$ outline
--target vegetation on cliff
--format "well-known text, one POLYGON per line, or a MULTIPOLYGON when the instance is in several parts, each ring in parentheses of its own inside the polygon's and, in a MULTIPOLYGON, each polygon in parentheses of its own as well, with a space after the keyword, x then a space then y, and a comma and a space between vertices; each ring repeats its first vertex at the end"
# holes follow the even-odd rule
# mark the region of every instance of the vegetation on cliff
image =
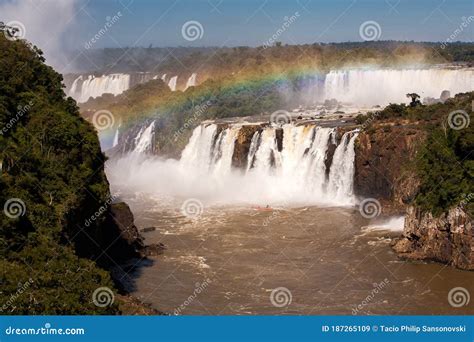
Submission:
POLYGON ((0 281, 2 285, 0 308, 2 314, 111 314, 117 311, 116 305, 100 307, 93 304, 92 293, 100 286, 113 287, 109 274, 89 259, 79 256, 90 248, 85 248, 86 235, 94 236, 100 233, 103 218, 99 217, 89 224, 85 224, 110 197, 108 185, 103 168, 104 156, 101 152, 96 134, 92 126, 80 117, 78 109, 71 98, 66 99, 61 84, 63 78, 50 67, 46 66, 40 50, 23 41, 10 41, 0 34, 0 160, 1 164, 0 183, 0 202, 3 208, 0 218, 0 281), (78 248, 82 243, 83 253, 78 253, 78 248))
POLYGON ((474 92, 459 94, 443 103, 438 103, 433 105, 412 107, 402 104, 391 104, 378 113, 372 113, 365 117, 358 117, 358 122, 362 124, 368 120, 380 122, 398 122, 403 125, 407 122, 417 122, 419 126, 424 128, 427 133, 427 139, 416 156, 413 166, 421 182, 415 201, 416 205, 435 214, 439 214, 453 207, 461 205, 472 215, 474 210, 474 126, 470 121, 472 114, 472 104, 474 100, 474 92))

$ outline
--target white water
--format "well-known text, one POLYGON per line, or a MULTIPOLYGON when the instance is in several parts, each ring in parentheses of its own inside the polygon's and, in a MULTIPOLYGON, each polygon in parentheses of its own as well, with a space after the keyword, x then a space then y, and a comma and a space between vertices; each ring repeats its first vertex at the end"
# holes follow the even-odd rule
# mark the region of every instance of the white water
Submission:
MULTIPOLYGON (((235 142, 241 126, 236 124, 222 131, 215 124, 199 125, 194 131, 179 161, 173 160, 165 160, 139 153, 134 153, 116 162, 109 170, 112 184, 127 184, 133 192, 144 192, 164 198, 197 198, 207 205, 212 204, 232 204, 283 205, 287 206, 311 204, 326 205, 350 205, 354 203, 352 188, 354 153, 354 143, 357 133, 351 132, 344 135, 336 150, 330 170, 326 170, 325 162, 329 146, 334 141, 336 133, 335 129, 312 126, 301 126, 287 125, 283 126, 283 149, 279 152, 275 136, 277 128, 267 127, 260 133, 255 133, 250 148, 249 156, 253 158, 253 162, 248 161, 246 170, 232 167, 235 142)), ((143 151, 149 148, 153 128, 151 124, 137 134, 135 152, 143 151)))
POLYGON ((427 97, 438 98, 443 90, 449 90, 453 96, 457 93, 470 91, 474 90, 474 70, 470 69, 432 69, 379 70, 360 70, 332 71, 326 75, 322 89, 316 90, 318 96, 323 95, 323 99, 329 99, 334 98, 340 101, 352 103, 358 105, 386 105, 390 103, 407 103, 406 93, 417 92, 422 98, 427 97))
POLYGON ((114 147, 118 145, 119 135, 119 129, 117 128, 115 133, 113 142, 112 147, 114 147))
POLYGON ((198 74, 194 73, 188 78, 186 85, 185 90, 190 87, 196 86, 197 80, 197 75, 198 74))
POLYGON ((174 76, 169 80, 168 84, 169 88, 173 91, 176 91, 177 87, 177 80, 178 76, 174 76))
POLYGON ((403 232, 405 218, 404 216, 400 216, 398 217, 393 217, 386 219, 385 220, 373 223, 368 226, 362 228, 362 231, 365 233, 376 231, 403 232))
POLYGON ((94 98, 102 95, 105 93, 116 95, 120 94, 130 87, 130 75, 126 74, 110 74, 97 77, 93 75, 89 75, 85 80, 83 76, 80 76, 74 81, 69 94, 79 102, 86 102, 90 97, 94 98), (79 87, 79 82, 83 82, 79 87))
POLYGON ((135 138, 135 147, 133 152, 138 153, 142 153, 150 151, 152 144, 154 133, 155 122, 153 121, 149 126, 145 128, 143 127, 135 138))

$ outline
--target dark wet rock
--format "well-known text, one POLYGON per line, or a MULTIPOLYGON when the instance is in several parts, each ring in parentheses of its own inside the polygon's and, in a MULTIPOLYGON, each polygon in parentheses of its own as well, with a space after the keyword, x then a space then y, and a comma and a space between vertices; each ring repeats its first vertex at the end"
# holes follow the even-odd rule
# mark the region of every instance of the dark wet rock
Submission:
POLYGON ((277 128, 275 131, 275 137, 278 151, 281 152, 283 149, 283 138, 284 132, 282 128, 277 128))
POLYGON ((152 252, 159 250, 153 246, 146 246, 143 239, 134 223, 134 217, 128 205, 123 202, 112 204, 105 222, 105 226, 99 243, 104 252, 100 257, 101 264, 110 265, 121 264, 133 258, 143 258, 147 256, 152 252))
POLYGON ((474 270, 474 225, 472 220, 466 212, 460 207, 454 208, 440 215, 435 217, 429 212, 410 206, 407 211, 403 236, 393 244, 393 249, 402 257, 417 260, 432 260, 448 264, 466 270, 474 270))
POLYGON ((239 131, 235 142, 234 149, 234 153, 232 157, 232 166, 238 168, 246 168, 248 160, 247 162, 250 147, 253 135, 257 132, 262 130, 262 127, 259 125, 243 125, 239 131))
POLYGON ((145 255, 143 256, 150 257, 157 256, 163 254, 164 250, 166 250, 166 246, 162 243, 156 243, 158 244, 153 244, 145 246, 142 251, 142 253, 145 255))
POLYGON ((156 230, 156 227, 146 227, 142 229, 141 228, 141 232, 145 233, 147 232, 151 232, 156 230))

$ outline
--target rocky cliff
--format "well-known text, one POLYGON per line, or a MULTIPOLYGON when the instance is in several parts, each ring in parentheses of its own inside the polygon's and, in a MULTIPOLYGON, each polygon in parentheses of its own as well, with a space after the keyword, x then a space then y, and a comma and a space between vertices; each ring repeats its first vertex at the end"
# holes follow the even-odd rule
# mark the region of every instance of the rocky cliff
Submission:
POLYGON ((403 237, 396 241, 393 247, 396 252, 401 256, 411 259, 416 259, 431 260, 446 263, 465 270, 474 270, 474 225, 472 220, 466 212, 460 207, 453 208, 439 216, 435 217, 429 212, 425 212, 412 206, 407 209, 403 237))
POLYGON ((383 213, 388 213, 396 211, 403 212, 406 205, 412 201, 417 193, 419 182, 413 169, 412 164, 416 157, 417 153, 426 137, 426 133, 422 126, 417 123, 387 121, 375 124, 369 128, 361 131, 356 142, 354 186, 355 195, 364 198, 375 198, 381 201, 383 213))

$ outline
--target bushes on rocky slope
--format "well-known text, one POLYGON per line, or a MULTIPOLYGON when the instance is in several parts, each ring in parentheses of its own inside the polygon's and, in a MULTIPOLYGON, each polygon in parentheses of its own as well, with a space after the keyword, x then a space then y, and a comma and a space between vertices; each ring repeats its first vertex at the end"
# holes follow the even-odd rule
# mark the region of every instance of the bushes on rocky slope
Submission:
POLYGON ((0 216, 0 270, 1 296, 0 309, 3 314, 86 314, 116 313, 116 306, 98 307, 92 303, 92 294, 95 289, 102 286, 113 287, 109 274, 96 266, 93 261, 78 256, 77 247, 80 239, 85 240, 87 235, 96 236, 101 229, 102 219, 100 217, 86 228, 85 221, 104 205, 110 195, 103 168, 104 156, 101 152, 96 134, 91 125, 81 118, 75 103, 72 99, 66 99, 61 85, 62 77, 51 68, 45 65, 42 52, 24 41, 10 41, 0 35, 0 203, 4 208, 0 216))
MULTIPOLYGON (((407 121, 412 122, 417 121, 428 133, 426 141, 421 149, 417 154, 414 166, 417 175, 420 179, 421 184, 414 203, 422 208, 430 211, 434 214, 438 214, 458 205, 464 206, 470 213, 474 215, 474 125, 470 121, 472 114, 472 104, 474 100, 474 92, 459 94, 443 103, 426 106, 419 106, 412 108, 404 105, 392 104, 373 117, 380 122, 387 121, 407 121)), ((364 122, 363 118, 359 118, 359 123, 364 122)))

